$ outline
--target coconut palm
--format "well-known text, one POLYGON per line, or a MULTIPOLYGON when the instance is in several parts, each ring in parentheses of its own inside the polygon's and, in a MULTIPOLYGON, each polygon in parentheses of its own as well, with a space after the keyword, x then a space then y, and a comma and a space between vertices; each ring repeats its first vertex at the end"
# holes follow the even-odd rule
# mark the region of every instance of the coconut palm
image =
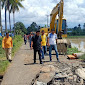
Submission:
POLYGON ((1 29, 1 0, 0 1, 0 31, 1 29))
POLYGON ((11 25, 10 14, 10 10, 11 0, 7 0, 7 9, 9 13, 9 23, 10 33, 11 31, 11 25))
MULTIPOLYGON (((20 2, 24 0, 14 0, 13 1, 11 5, 11 10, 13 13, 13 23, 15 26, 15 12, 18 11, 19 11, 19 7, 23 8, 25 7, 21 4, 22 3, 20 2)), ((15 33, 15 27, 14 29, 14 35, 15 33)))
POLYGON ((7 8, 7 0, 2 0, 2 9, 3 9, 5 5, 5 32, 7 32, 7 12, 6 14, 7 8))

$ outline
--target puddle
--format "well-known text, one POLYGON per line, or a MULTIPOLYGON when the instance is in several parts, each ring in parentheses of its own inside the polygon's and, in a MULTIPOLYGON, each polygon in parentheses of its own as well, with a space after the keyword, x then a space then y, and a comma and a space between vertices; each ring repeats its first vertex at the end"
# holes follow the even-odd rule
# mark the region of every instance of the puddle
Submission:
POLYGON ((78 48, 79 51, 84 52, 85 52, 85 39, 69 39, 71 43, 71 46, 74 47, 78 48))

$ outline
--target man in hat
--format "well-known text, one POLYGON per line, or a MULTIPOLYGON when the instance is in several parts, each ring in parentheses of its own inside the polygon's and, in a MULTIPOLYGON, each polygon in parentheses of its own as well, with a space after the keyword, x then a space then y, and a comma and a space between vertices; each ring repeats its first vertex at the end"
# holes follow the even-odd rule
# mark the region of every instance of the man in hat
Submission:
POLYGON ((40 63, 41 64, 42 64, 41 53, 41 43, 42 39, 41 41, 40 31, 37 31, 35 36, 32 37, 31 46, 31 50, 33 47, 34 51, 34 65, 36 62, 36 53, 38 52, 40 63))
POLYGON ((52 49, 54 48, 54 49, 56 53, 56 57, 59 63, 59 60, 58 55, 56 42, 57 40, 57 34, 55 34, 55 29, 53 29, 52 28, 51 33, 48 34, 48 40, 49 52, 50 61, 52 61, 51 54, 52 49))

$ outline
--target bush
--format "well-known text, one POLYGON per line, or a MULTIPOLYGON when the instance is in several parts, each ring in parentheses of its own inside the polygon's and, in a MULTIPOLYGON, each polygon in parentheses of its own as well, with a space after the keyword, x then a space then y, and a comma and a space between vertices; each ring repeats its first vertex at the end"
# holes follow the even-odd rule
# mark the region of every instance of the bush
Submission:
POLYGON ((85 62, 85 54, 81 56, 80 59, 84 60, 85 62))
POLYGON ((67 50, 67 54, 72 55, 73 53, 77 53, 81 52, 77 50, 79 49, 75 47, 73 48, 68 48, 67 50))

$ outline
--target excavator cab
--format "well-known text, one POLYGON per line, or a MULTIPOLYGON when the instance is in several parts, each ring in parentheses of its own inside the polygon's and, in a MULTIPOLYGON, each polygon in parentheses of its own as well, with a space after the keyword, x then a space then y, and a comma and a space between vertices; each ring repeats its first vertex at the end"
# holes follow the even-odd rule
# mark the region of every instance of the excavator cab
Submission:
POLYGON ((62 19, 62 31, 60 32, 58 32, 58 19, 56 19, 56 24, 55 22, 56 26, 55 24, 56 34, 58 34, 58 39, 65 38, 67 37, 67 28, 66 19, 62 19))

